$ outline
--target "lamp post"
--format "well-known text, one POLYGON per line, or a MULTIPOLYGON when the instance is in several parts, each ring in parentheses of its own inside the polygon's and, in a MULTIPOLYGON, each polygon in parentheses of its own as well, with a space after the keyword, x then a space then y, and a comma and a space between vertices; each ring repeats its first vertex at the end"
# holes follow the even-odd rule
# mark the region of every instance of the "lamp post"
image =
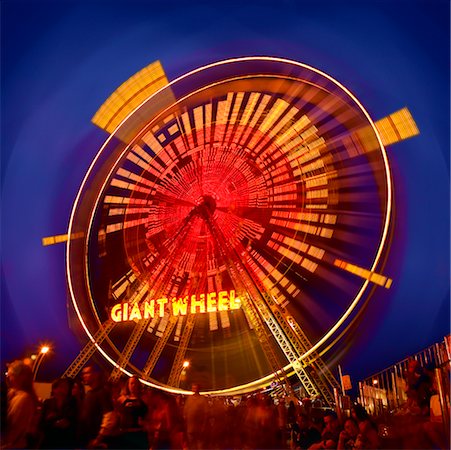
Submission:
POLYGON ((33 368, 33 381, 35 381, 37 374, 38 371, 43 359, 48 352, 50 351, 50 347, 46 345, 42 346, 39 353, 34 361, 33 368))

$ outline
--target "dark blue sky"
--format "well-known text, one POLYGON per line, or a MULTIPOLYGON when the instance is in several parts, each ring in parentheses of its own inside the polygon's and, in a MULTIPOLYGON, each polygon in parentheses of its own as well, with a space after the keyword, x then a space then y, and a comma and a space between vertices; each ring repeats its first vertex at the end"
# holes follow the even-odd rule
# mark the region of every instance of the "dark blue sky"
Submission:
POLYGON ((449 330, 450 265, 449 175, 449 2, 436 0, 414 1, 297 1, 199 2, 91 1, 87 2, 2 0, 1 104, 2 262, 2 361, 22 356, 43 341, 52 341, 56 353, 51 364, 62 372, 77 353, 78 343, 68 328, 66 308, 67 299, 64 262, 65 246, 41 247, 41 237, 65 233, 72 203, 87 167, 106 136, 89 122, 93 114, 116 87, 148 63, 160 59, 170 80, 202 64, 235 56, 270 55, 298 60, 325 71, 349 88, 377 120, 407 105, 417 122, 422 135, 387 148, 394 175, 396 213, 393 245, 385 274, 395 279, 391 290, 377 290, 349 355, 342 362, 355 377, 367 376, 441 339, 449 330))

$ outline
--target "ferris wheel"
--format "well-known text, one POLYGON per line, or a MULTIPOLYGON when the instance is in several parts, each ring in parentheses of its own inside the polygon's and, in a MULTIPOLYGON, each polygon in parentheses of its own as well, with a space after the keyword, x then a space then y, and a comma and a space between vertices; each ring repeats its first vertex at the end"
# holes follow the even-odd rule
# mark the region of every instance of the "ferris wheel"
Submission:
POLYGON ((270 57, 246 57, 217 62, 197 69, 169 82, 159 62, 144 68, 118 88, 97 112, 92 121, 110 134, 85 175, 73 206, 67 238, 67 277, 72 304, 89 341, 65 374, 75 375, 97 350, 113 365, 112 378, 136 373, 144 383, 173 392, 184 392, 190 382, 199 382, 210 394, 231 394, 259 388, 294 373, 309 396, 321 396, 330 404, 334 402, 331 388, 339 385, 321 356, 344 331, 368 299, 373 285, 389 288, 393 281, 382 273, 387 250, 393 204, 391 173, 385 146, 419 133, 406 108, 375 123, 356 97, 345 87, 326 73, 296 61, 270 57))

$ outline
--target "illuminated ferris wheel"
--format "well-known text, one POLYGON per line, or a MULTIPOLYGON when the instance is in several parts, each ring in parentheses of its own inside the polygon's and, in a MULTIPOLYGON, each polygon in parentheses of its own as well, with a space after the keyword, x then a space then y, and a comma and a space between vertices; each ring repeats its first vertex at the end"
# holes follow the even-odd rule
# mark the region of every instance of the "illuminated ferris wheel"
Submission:
POLYGON ((98 110, 92 121, 110 134, 83 180, 72 210, 67 240, 67 273, 70 295, 77 315, 90 341, 66 373, 74 376, 97 349, 114 366, 112 378, 136 373, 147 384, 178 393, 191 381, 199 381, 206 392, 230 394, 254 389, 295 374, 309 396, 320 395, 329 403, 333 402, 331 387, 338 385, 321 356, 357 314, 374 284, 389 288, 391 279, 381 274, 387 247, 392 206, 392 187, 389 163, 384 146, 419 133, 406 108, 374 123, 362 105, 346 88, 325 73, 295 61, 266 57, 250 57, 223 61, 202 67, 168 82, 160 63, 153 63, 122 84, 98 110))

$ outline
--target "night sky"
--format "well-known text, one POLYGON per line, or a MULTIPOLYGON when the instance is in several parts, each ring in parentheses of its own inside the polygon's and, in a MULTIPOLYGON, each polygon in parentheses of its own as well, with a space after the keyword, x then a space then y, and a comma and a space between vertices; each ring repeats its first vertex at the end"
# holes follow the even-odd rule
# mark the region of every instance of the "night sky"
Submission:
POLYGON ((449 4, 448 0, 327 1, 167 2, 133 1, 44 1, 2 0, 1 180, 2 185, 1 246, 1 348, 2 368, 6 361, 30 354, 41 342, 50 342, 55 351, 42 368, 43 376, 53 377, 62 373, 78 352, 80 344, 68 327, 64 244, 42 247, 42 237, 66 233, 71 206, 86 170, 107 135, 89 121, 103 101, 126 79, 155 60, 160 60, 170 80, 201 65, 236 56, 270 55, 298 60, 330 74, 354 93, 375 121, 407 105, 422 134, 387 148, 393 174, 396 208, 392 247, 384 274, 394 279, 392 289, 377 288, 342 365, 356 382, 442 339, 450 329, 449 112, 449 4))

